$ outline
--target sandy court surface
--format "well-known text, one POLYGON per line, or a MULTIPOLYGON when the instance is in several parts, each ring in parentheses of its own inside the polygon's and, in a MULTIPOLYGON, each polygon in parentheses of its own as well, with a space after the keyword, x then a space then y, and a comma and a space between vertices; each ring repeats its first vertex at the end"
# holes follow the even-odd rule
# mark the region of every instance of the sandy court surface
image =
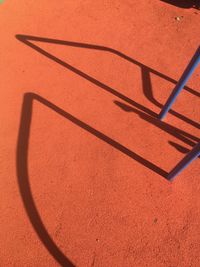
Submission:
POLYGON ((200 189, 199 178, 200 160, 196 160, 171 184, 164 177, 186 153, 199 141, 200 95, 200 68, 198 68, 181 94, 164 122, 159 122, 156 117, 188 62, 200 43, 200 11, 194 8, 177 7, 165 1, 145 0, 103 0, 88 1, 75 0, 59 1, 5 0, 0 6, 0 30, 1 38, 0 61, 0 85, 1 89, 0 106, 0 140, 1 144, 0 163, 0 267, 30 267, 57 266, 104 267, 200 267, 200 189))

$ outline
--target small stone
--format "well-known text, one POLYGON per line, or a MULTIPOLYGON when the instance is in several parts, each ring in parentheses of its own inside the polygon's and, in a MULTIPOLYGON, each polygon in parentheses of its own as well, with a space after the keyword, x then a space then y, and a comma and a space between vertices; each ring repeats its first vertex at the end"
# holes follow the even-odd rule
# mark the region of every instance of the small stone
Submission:
POLYGON ((176 17, 174 18, 178 21, 180 21, 180 17, 176 17))

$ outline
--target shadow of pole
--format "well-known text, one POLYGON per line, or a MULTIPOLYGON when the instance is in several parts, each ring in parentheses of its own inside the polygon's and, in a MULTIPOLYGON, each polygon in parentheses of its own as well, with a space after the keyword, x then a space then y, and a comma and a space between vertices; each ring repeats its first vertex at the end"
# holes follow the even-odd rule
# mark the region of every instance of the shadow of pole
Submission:
POLYGON ((127 105, 123 103, 118 101, 115 101, 113 102, 123 110, 127 112, 133 112, 139 115, 141 118, 157 127, 163 131, 164 131, 175 137, 189 145, 194 146, 198 141, 199 143, 200 139, 186 132, 167 123, 163 121, 157 120, 156 118, 152 117, 147 114, 144 113, 139 110, 127 105), (191 140, 195 140, 195 142, 193 141, 191 140))
MULTIPOLYGON (((17 39, 53 61, 72 71, 78 75, 89 81, 110 93, 120 98, 130 104, 136 107, 152 116, 157 117, 158 114, 136 102, 119 92, 85 73, 69 64, 54 56, 38 46, 29 41, 36 41, 40 42, 56 44, 70 46, 96 50, 109 52, 114 54, 140 67, 142 71, 143 83, 143 88, 144 94, 147 98, 150 101, 157 106, 162 108, 162 106, 153 96, 152 88, 150 78, 150 72, 172 83, 176 84, 178 82, 171 78, 151 68, 150 68, 143 64, 120 52, 114 49, 108 47, 97 45, 67 41, 47 38, 38 37, 25 35, 19 35, 19 34, 15 36, 17 39)), ((182 120, 194 126, 195 127, 200 128, 200 125, 197 123, 177 112, 170 110, 170 113, 176 116, 182 120)), ((200 93, 188 87, 184 87, 184 89, 196 96, 200 97, 200 93)))
POLYGON ((200 1, 198 0, 161 0, 161 1, 166 3, 169 4, 179 7, 184 8, 199 8, 200 6, 200 1))

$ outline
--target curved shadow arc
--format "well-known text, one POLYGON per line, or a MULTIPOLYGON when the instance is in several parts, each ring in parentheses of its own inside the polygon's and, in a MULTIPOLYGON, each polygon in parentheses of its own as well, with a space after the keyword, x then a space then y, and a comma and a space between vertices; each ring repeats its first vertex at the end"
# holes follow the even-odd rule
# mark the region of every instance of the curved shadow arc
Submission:
POLYGON ((32 108, 33 98, 26 94, 24 97, 22 107, 20 126, 19 131, 17 145, 17 155, 16 159, 17 163, 17 175, 19 188, 20 192, 26 212, 32 225, 43 244, 49 252, 60 265, 64 267, 76 267, 63 253, 57 246, 50 236, 45 227, 37 210, 37 208, 33 198, 31 190, 29 181, 28 164, 28 157, 29 139, 31 124, 32 112, 32 108))

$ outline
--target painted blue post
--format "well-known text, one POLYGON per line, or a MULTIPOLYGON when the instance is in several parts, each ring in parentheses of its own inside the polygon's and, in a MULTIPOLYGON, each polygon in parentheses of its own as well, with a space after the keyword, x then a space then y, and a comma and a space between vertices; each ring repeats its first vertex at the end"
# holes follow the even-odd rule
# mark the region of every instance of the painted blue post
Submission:
POLYGON ((200 155, 200 141, 183 159, 176 165, 168 175, 167 179, 171 181, 184 169, 195 159, 200 155))
POLYGON ((158 116, 160 120, 164 119, 164 118, 179 94, 183 88, 186 84, 192 74, 200 62, 200 46, 195 53, 193 57, 185 70, 182 75, 180 79, 176 85, 173 91, 167 101, 160 113, 159 116, 158 116))

